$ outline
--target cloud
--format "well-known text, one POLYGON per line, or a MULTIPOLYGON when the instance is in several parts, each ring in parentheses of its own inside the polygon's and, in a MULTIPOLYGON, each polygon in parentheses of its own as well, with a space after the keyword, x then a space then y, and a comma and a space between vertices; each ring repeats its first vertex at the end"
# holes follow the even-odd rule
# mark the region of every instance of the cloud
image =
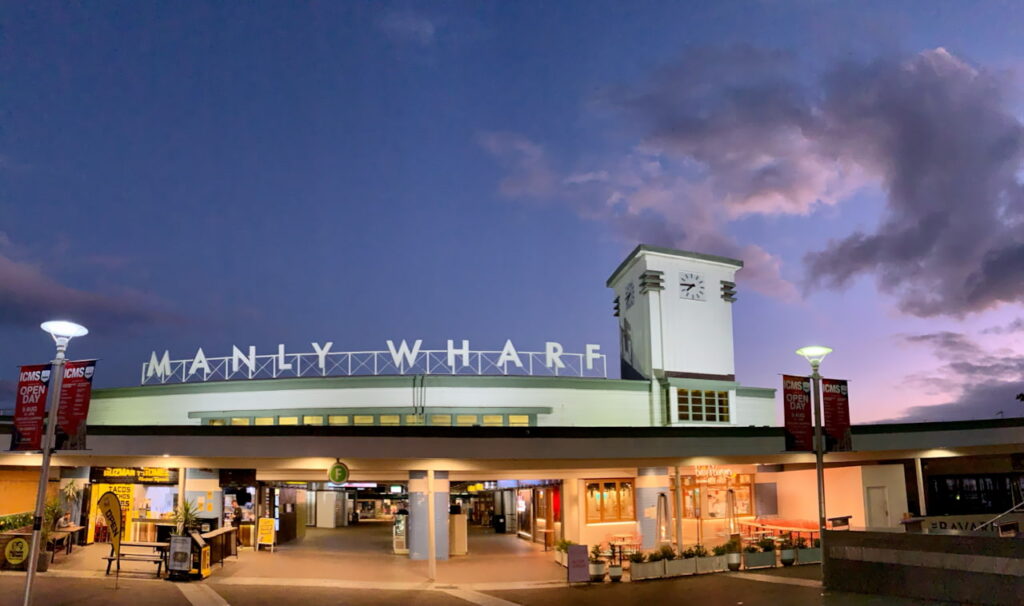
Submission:
POLYGON ((39 266, 23 261, 19 261, 0 253, 0 325, 37 327, 42 320, 63 317, 73 319, 93 329, 111 333, 123 332, 143 325, 177 323, 181 321, 179 317, 163 309, 163 304, 153 297, 132 289, 123 289, 115 294, 99 294, 67 286, 46 275, 39 266))
POLYGON ((923 391, 954 392, 955 396, 951 401, 937 405, 908 407, 902 416, 891 421, 902 422, 935 421, 1024 416, 1024 404, 1016 399, 1017 394, 1024 392, 1024 355, 1005 350, 993 350, 983 347, 963 333, 945 331, 904 337, 905 342, 932 348, 933 354, 946 363, 934 372, 911 377, 909 381, 923 391))
POLYGON ((1018 332, 1024 332, 1024 318, 1017 318, 1005 325, 987 328, 981 331, 984 334, 1010 334, 1018 332))
POLYGON ((409 11, 395 11, 384 14, 378 22, 380 29, 392 40, 399 43, 409 43, 421 46, 430 46, 434 42, 437 31, 437 26, 435 22, 419 14, 409 11))
POLYGON ((549 167, 544 148, 519 134, 507 132, 485 132, 478 135, 478 142, 483 148, 494 156, 509 174, 499 182, 499 192, 510 197, 540 197, 555 194, 558 179, 553 171, 549 167))

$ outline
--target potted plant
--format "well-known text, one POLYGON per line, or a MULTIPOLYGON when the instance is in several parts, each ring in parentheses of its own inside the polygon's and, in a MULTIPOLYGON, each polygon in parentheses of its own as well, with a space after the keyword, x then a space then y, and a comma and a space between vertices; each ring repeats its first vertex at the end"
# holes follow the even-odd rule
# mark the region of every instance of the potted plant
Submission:
POLYGON ((589 573, 591 582, 599 582, 603 581, 605 574, 605 563, 602 558, 601 549, 601 544, 599 543, 593 546, 590 552, 589 561, 589 573))
POLYGON ((752 568, 771 567, 775 566, 775 544, 773 539, 766 537, 759 540, 756 544, 748 545, 744 550, 744 568, 748 569, 752 568))
POLYGON ((608 567, 608 576, 612 582, 618 582, 621 580, 623 573, 623 568, 621 558, 621 553, 618 560, 615 559, 615 555, 613 550, 612 556, 609 560, 608 567))
POLYGON ((682 576, 695 574, 696 570, 696 562, 694 549, 690 548, 678 553, 671 549, 671 546, 665 545, 662 549, 668 547, 671 552, 671 557, 665 558, 666 576, 682 576))
POLYGON ((567 555, 568 547, 575 543, 572 541, 563 539, 556 542, 555 547, 555 558, 556 562, 563 566, 567 566, 567 555))
POLYGON ((779 545, 780 551, 780 559, 783 566, 789 566, 793 565, 796 559, 796 548, 791 536, 787 535, 779 545))
POLYGON ((185 500, 181 507, 176 507, 174 511, 173 520, 177 526, 177 534, 180 536, 185 536, 191 531, 197 530, 201 527, 198 515, 198 510, 193 501, 185 500))
POLYGON ((819 539, 814 539, 812 547, 807 548, 807 540, 802 537, 798 537, 795 542, 797 554, 797 561, 799 564, 820 563, 822 556, 819 539))
POLYGON ((727 564, 729 571, 738 571, 741 566, 741 552, 742 546, 739 537, 732 537, 724 546, 724 550, 727 564))
POLYGON ((703 545, 698 544, 693 547, 696 563, 696 571, 698 574, 703 573, 717 572, 726 569, 725 555, 724 546, 721 545, 714 548, 714 554, 709 553, 703 545))
POLYGON ((635 581, 653 578, 659 578, 664 576, 664 563, 661 559, 660 553, 644 554, 640 552, 633 552, 629 557, 631 564, 630 570, 631 576, 631 580, 635 581), (653 560, 650 559, 652 555, 656 558, 653 560))

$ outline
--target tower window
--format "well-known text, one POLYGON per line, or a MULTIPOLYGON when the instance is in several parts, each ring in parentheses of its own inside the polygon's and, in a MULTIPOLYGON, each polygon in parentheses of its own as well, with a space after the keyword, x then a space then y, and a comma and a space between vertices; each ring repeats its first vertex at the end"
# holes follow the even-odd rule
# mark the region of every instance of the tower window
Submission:
POLYGON ((701 390, 693 390, 680 388, 677 392, 677 402, 678 422, 711 422, 726 423, 730 422, 729 392, 725 391, 701 390))

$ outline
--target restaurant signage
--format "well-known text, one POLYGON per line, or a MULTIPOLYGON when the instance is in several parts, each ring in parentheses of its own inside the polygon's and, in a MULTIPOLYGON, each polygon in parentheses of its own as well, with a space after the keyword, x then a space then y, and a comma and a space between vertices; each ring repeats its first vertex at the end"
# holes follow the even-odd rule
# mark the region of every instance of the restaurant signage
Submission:
POLYGON ((90 482, 95 483, 118 484, 162 484, 173 485, 178 483, 178 469, 171 468, 145 467, 138 468, 130 467, 90 467, 90 482))
POLYGON ((813 451, 814 447, 810 389, 810 381, 809 377, 783 375, 783 395, 785 446, 785 451, 813 451))
POLYGON ((849 409, 848 390, 847 380, 821 379, 823 415, 823 426, 826 451, 835 452, 852 451, 852 438, 849 409))
POLYGON ((16 395, 14 424, 10 450, 32 451, 41 449, 43 430, 43 423, 46 410, 46 395, 51 373, 51 364, 21 366, 16 395))
POLYGON ((256 548, 262 545, 269 545, 272 552, 274 547, 276 538, 275 533, 275 518, 259 518, 257 524, 257 535, 256 548))
POLYGON ((734 474, 732 468, 721 467, 714 465, 697 465, 695 468, 695 476, 698 478, 732 478, 734 474))
POLYGON ((61 387, 60 401, 57 413, 56 438, 55 450, 81 450, 86 448, 86 419, 88 415, 92 383, 96 361, 92 360, 66 362, 64 369, 64 375, 61 387))
POLYGON ((607 377, 606 358, 597 344, 586 344, 582 353, 567 353, 559 342, 547 341, 542 352, 519 351, 509 339, 500 350, 472 350, 468 340, 447 340, 446 349, 428 350, 422 348, 423 341, 418 339, 411 342, 386 340, 386 350, 372 351, 333 351, 334 342, 311 342, 312 352, 302 353, 287 352, 284 344, 279 344, 275 353, 257 354, 256 346, 248 346, 246 350, 233 346, 231 356, 209 357, 200 347, 191 358, 171 360, 168 350, 159 356, 153 351, 148 362, 142 364, 141 384, 156 383, 291 377, 435 374, 464 375, 531 375, 597 377, 607 377))
POLYGON ((12 567, 16 567, 22 564, 28 557, 30 550, 29 542, 25 539, 20 537, 15 537, 8 542, 4 551, 4 555, 7 563, 12 567))
POLYGON ((569 583, 586 582, 590 582, 588 550, 586 545, 570 544, 567 548, 567 574, 569 583))
POLYGON ((103 494, 97 502, 97 506, 106 523, 115 556, 119 563, 120 553, 120 545, 123 528, 123 521, 121 505, 118 495, 113 492, 108 492, 103 494))

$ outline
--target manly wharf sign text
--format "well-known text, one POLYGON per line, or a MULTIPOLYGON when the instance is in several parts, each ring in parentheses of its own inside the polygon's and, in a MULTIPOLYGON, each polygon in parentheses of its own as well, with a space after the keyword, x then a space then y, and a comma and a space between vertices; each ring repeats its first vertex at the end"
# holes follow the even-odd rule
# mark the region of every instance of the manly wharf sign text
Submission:
POLYGON ((311 343, 312 353, 289 353, 282 343, 275 353, 257 354, 255 346, 249 346, 245 351, 234 345, 230 356, 208 357, 200 347, 192 358, 172 360, 167 350, 160 357, 154 350, 148 362, 142 364, 141 384, 241 379, 326 376, 358 376, 436 374, 461 375, 523 375, 597 377, 607 377, 607 360, 597 344, 586 344, 583 353, 568 353, 558 342, 546 342, 542 352, 519 351, 509 339, 501 350, 470 350, 469 340, 448 340, 446 350, 422 350, 422 340, 415 340, 411 345, 403 339, 397 346, 393 340, 386 340, 387 350, 345 352, 333 350, 333 342, 311 343))

